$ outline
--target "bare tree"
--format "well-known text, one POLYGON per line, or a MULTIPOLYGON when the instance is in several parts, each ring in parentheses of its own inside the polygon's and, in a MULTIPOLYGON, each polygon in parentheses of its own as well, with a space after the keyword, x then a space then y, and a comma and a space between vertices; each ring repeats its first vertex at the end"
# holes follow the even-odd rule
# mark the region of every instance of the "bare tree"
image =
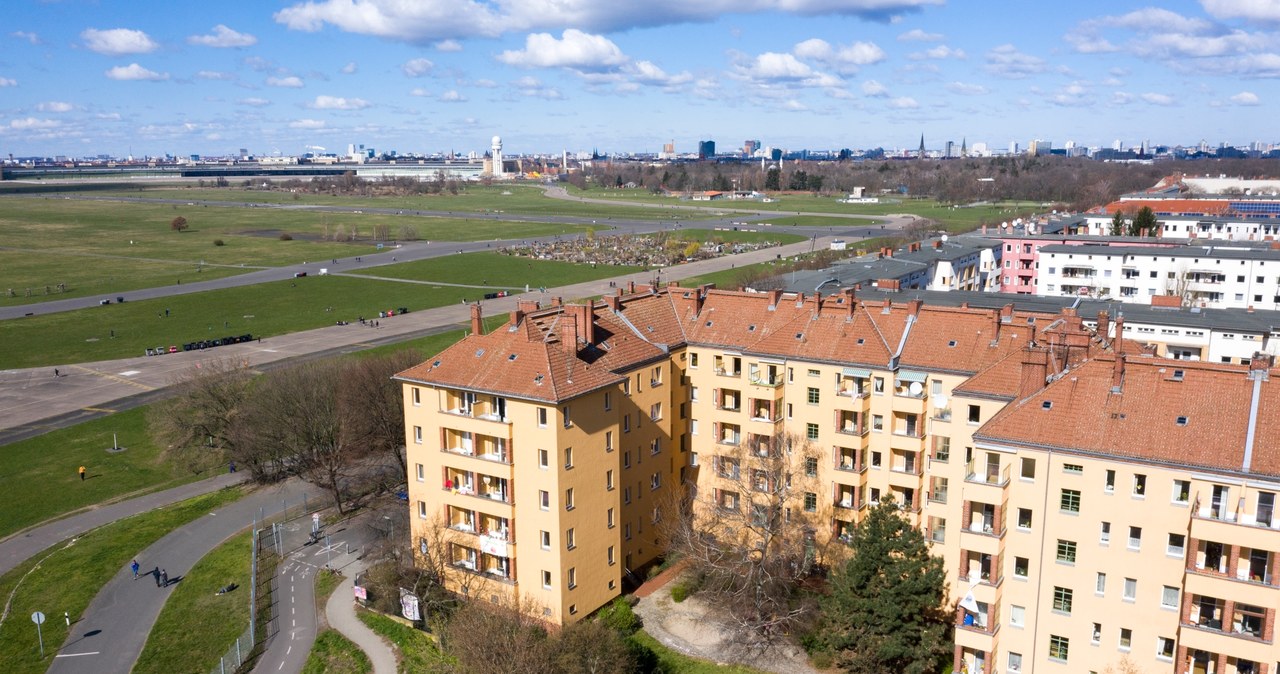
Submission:
POLYGON ((466 602, 453 614, 442 636, 445 652, 457 659, 459 672, 556 672, 557 653, 554 642, 550 639, 544 624, 534 616, 541 612, 531 599, 526 599, 519 604, 505 603, 493 604, 481 601, 466 602))
POLYGON ((149 428, 157 443, 182 461, 195 473, 228 460, 240 461, 259 480, 268 476, 239 443, 241 436, 238 426, 242 420, 245 402, 251 388, 253 376, 246 364, 223 359, 208 362, 186 371, 173 384, 177 395, 151 407, 148 413, 149 428))
POLYGON ((372 455, 393 458, 399 469, 399 480, 403 480, 408 471, 404 451, 404 438, 403 393, 401 385, 390 378, 395 374, 421 362, 421 356, 416 350, 405 349, 389 354, 358 359, 343 368, 341 374, 340 395, 347 432, 362 443, 372 455))
POLYGON ((788 433, 757 437, 713 457, 710 468, 715 489, 703 488, 685 504, 681 517, 664 518, 659 528, 669 551, 688 561, 691 573, 701 580, 699 595, 718 609, 729 638, 740 646, 766 650, 782 642, 788 631, 816 609, 812 602, 803 600, 800 590, 802 582, 817 572, 835 550, 820 545, 816 533, 830 518, 829 505, 820 504, 817 471, 819 451, 804 439, 788 433))

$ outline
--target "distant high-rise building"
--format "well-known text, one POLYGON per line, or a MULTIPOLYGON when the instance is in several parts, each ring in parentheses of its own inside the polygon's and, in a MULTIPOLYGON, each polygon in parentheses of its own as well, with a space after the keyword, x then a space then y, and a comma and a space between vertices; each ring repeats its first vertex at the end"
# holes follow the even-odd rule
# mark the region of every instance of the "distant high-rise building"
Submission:
POLYGON ((1040 139, 1036 139, 1031 142, 1028 151, 1028 155, 1033 156, 1045 156, 1050 154, 1052 146, 1052 142, 1040 139))
POLYGON ((759 140, 746 140, 744 142, 743 149, 744 155, 748 157, 752 156, 755 151, 759 146, 759 140))
POLYGON ((1019 154, 1020 150, 1020 144, 1016 141, 1011 141, 1009 148, 1009 154, 1014 155, 1019 154))
POLYGON ((712 140, 706 140, 698 142, 698 155, 699 159, 704 159, 713 158, 715 155, 715 142, 712 140))
POLYGON ((954 145, 953 141, 948 140, 945 144, 944 157, 947 158, 953 158, 954 145))
POLYGON ((1124 144, 1120 139, 1113 140, 1112 149, 1116 151, 1120 151, 1124 149, 1124 144))
POLYGON ((676 158, 674 140, 663 144, 662 152, 659 155, 659 159, 671 160, 676 158))

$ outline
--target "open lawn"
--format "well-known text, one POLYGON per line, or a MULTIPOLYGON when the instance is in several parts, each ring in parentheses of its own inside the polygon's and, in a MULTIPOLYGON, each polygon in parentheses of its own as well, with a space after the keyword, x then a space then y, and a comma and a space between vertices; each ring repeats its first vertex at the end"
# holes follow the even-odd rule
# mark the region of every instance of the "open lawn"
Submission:
POLYGON ((130 290, 231 275, 254 268, 279 266, 312 260, 360 255, 375 251, 374 227, 385 224, 391 238, 468 241, 524 238, 590 231, 594 226, 451 218, 316 212, 303 209, 254 209, 9 196, 0 205, 0 304, 23 304, 78 296, 121 293, 130 290), (350 233, 355 228, 357 242, 324 241, 340 231, 350 233), (171 231, 170 222, 181 215, 190 228, 182 232, 171 231), (293 239, 281 240, 282 233, 293 239))
POLYGON ((177 672, 204 672, 217 665, 218 659, 248 626, 251 552, 251 532, 244 532, 221 544, 200 560, 182 580, 174 586, 160 614, 132 671, 136 674, 169 674, 177 672), (240 587, 224 595, 217 594, 219 589, 232 583, 240 587))
POLYGON ((600 219, 617 218, 651 220, 670 219, 669 213, 661 209, 623 204, 616 206, 583 203, 546 197, 539 185, 468 185, 457 195, 378 196, 372 197, 293 193, 283 190, 254 190, 237 187, 213 188, 165 186, 161 187, 131 186, 115 192, 94 191, 94 195, 115 195, 150 198, 307 205, 322 205, 387 208, 410 210, 480 213, 487 212, 538 215, 561 215, 600 219))
POLYGON ((169 460, 153 442, 148 431, 144 408, 136 408, 0 447, 0 490, 4 495, 4 516, 0 518, 0 538, 24 528, 73 511, 141 492, 158 490, 210 476, 209 470, 199 474, 169 460), (113 442, 114 433, 125 452, 106 452, 113 442), (76 469, 85 465, 88 479, 80 481, 76 469))
MULTIPOLYGON (((71 616, 74 624, 103 585, 116 574, 121 572, 138 553, 171 531, 241 497, 243 493, 239 488, 230 488, 112 523, 59 545, 24 563, 0 578, 0 601, 11 600, 8 616, 0 626, 0 670, 8 674, 37 674, 47 671, 56 652, 66 639, 68 629, 61 617, 64 611, 71 616), (49 618, 42 627, 46 656, 41 660, 34 626, 28 618, 36 610, 44 612, 49 618)), ((199 671, 207 671, 202 662, 199 671)))
POLYGON ((777 241, 783 245, 802 241, 807 237, 768 227, 763 227, 750 223, 739 230, 686 228, 671 232, 672 236, 682 239, 692 239, 700 242, 717 239, 723 242, 739 242, 752 243, 764 241, 777 241))
POLYGON ((303 674, 367 674, 372 671, 372 664, 366 654, 354 643, 335 630, 326 629, 319 632, 303 669, 303 674))
MULTIPOLYGON (((523 289, 526 284, 535 290, 538 286, 554 287, 643 271, 641 267, 601 265, 595 266, 550 260, 537 260, 493 252, 456 255, 365 269, 358 273, 368 276, 464 284, 488 285, 498 289, 523 289)), ((470 290, 469 294, 474 299, 478 290, 470 290)))

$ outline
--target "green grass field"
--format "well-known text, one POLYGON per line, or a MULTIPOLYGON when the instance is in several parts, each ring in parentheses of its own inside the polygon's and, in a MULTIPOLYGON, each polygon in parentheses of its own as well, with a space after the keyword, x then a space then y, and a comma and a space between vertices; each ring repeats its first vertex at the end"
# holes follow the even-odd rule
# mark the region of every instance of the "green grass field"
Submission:
POLYGON ((399 672, 406 674, 437 671, 450 664, 449 658, 441 653, 433 640, 424 632, 405 625, 379 613, 361 609, 357 611, 358 618, 375 632, 393 644, 399 656, 399 672))
POLYGON ((372 671, 372 664, 366 654, 355 644, 334 629, 325 629, 319 633, 302 671, 305 674, 367 674, 372 671))
MULTIPOLYGON (((526 284, 536 290, 539 286, 554 287, 643 271, 641 267, 600 265, 595 266, 550 260, 537 260, 493 252, 455 255, 361 270, 360 274, 379 277, 492 286, 496 289, 523 289, 526 284)), ((472 299, 476 297, 476 289, 469 292, 472 299)))
MULTIPOLYGON (((56 652, 66 639, 68 629, 61 617, 65 611, 76 621, 102 586, 116 574, 121 572, 138 553, 171 531, 241 497, 242 490, 233 487, 106 525, 57 546, 20 565, 0 578, 0 598, 12 598, 9 616, 0 627, 0 670, 8 674, 40 674, 48 669, 56 652), (46 658, 40 659, 35 629, 28 617, 37 609, 50 617, 42 627, 46 658)), ((204 663, 200 663, 199 671, 206 671, 204 663)), ((158 591, 154 587, 139 590, 158 591)))
POLYGON ((153 442, 148 432, 144 408, 138 408, 50 432, 0 448, 0 491, 5 494, 4 517, 0 517, 0 538, 37 523, 86 507, 114 500, 123 496, 173 486, 210 476, 209 470, 198 474, 169 460, 153 442), (115 453, 104 451, 112 445, 114 433, 126 451, 115 453), (77 467, 86 466, 88 479, 82 481, 78 478, 77 467))
POLYGON ((136 674, 171 674, 181 672, 202 673, 217 665, 218 659, 248 626, 251 549, 251 532, 244 532, 221 544, 200 560, 182 580, 171 588, 169 596, 132 671, 136 674), (231 583, 239 586, 234 592, 219 595, 217 590, 231 583))

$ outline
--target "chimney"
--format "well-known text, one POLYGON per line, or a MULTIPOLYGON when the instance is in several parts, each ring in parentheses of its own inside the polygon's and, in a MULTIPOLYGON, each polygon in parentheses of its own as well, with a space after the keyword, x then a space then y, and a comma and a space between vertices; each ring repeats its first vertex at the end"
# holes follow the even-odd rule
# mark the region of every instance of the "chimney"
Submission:
POLYGON ((857 303, 854 289, 850 288, 845 288, 844 291, 845 298, 844 298, 846 313, 847 317, 852 318, 856 309, 856 305, 857 303))
POLYGON ((1274 366, 1274 356, 1264 352, 1254 352, 1251 358, 1249 366, 1249 375, 1251 379, 1256 378, 1260 378, 1266 380, 1270 369, 1274 366))
POLYGON ((1254 313, 1255 309, 1252 305, 1250 305, 1246 307, 1246 313, 1250 313, 1250 314, 1254 313))
POLYGON ((941 249, 942 245, 942 241, 940 240, 935 240, 933 243, 933 248, 936 249, 941 249))
POLYGON ((535 300, 519 300, 517 303, 517 308, 522 312, 526 314, 540 310, 540 303, 535 300))
POLYGON ((1124 377, 1126 356, 1123 354, 1116 354, 1113 365, 1111 393, 1121 393, 1124 377))
POLYGON ((1097 327, 1096 331, 1099 338, 1104 341, 1109 340, 1110 336, 1109 332, 1110 328, 1110 322, 1108 313, 1105 311, 1099 311, 1097 317, 1097 327))
POLYGON ((917 316, 922 307, 923 303, 921 299, 913 299, 908 302, 908 311, 909 315, 913 316, 917 316))
POLYGON ((483 335, 484 333, 483 329, 482 310, 480 305, 478 302, 471 305, 470 309, 471 325, 471 330, 474 335, 483 335))
POLYGON ((1002 322, 1013 322, 1014 305, 1010 303, 1003 306, 1000 311, 1000 315, 1002 322))
POLYGON ((783 291, 775 289, 768 292, 769 296, 769 307, 776 307, 779 303, 783 291))
POLYGON ((635 294, 635 281, 629 281, 627 286, 627 290, 628 294, 635 294))
POLYGON ((607 295, 603 297, 609 309, 615 312, 621 311, 621 299, 619 295, 607 295))
POLYGON ((988 231, 988 225, 984 223, 982 226, 982 233, 984 236, 987 235, 988 231))
POLYGON ((1112 350, 1117 353, 1123 352, 1122 351, 1124 320, 1122 314, 1118 314, 1114 321, 1114 338, 1112 341, 1112 350))
POLYGON ((698 316, 700 315, 704 305, 706 297, 704 286, 700 286, 694 290, 694 315, 698 316))
POLYGON ((578 348, 578 325, 577 321, 578 317, 574 312, 564 312, 560 314, 559 333, 559 338, 562 346, 570 356, 576 356, 578 348))
POLYGON ((1024 399, 1033 395, 1045 387, 1048 374, 1048 367, 1049 355, 1047 351, 1041 348, 1028 346, 1023 352, 1018 399, 1024 399))
POLYGON ((509 323, 514 327, 518 326, 522 320, 524 316, 524 312, 517 308, 517 309, 511 311, 509 315, 509 323))
POLYGON ((588 300, 586 304, 577 306, 578 319, 577 323, 583 340, 586 344, 594 344, 594 300, 588 300))
POLYGON ((816 313, 820 314, 823 308, 824 300, 821 292, 816 292, 813 297, 814 309, 816 313))
POLYGON ((562 307, 563 305, 562 298, 558 296, 551 298, 551 307, 562 307))
POLYGON ((991 346, 997 346, 999 342, 1001 329, 1001 312, 998 310, 992 310, 992 331, 991 346))

